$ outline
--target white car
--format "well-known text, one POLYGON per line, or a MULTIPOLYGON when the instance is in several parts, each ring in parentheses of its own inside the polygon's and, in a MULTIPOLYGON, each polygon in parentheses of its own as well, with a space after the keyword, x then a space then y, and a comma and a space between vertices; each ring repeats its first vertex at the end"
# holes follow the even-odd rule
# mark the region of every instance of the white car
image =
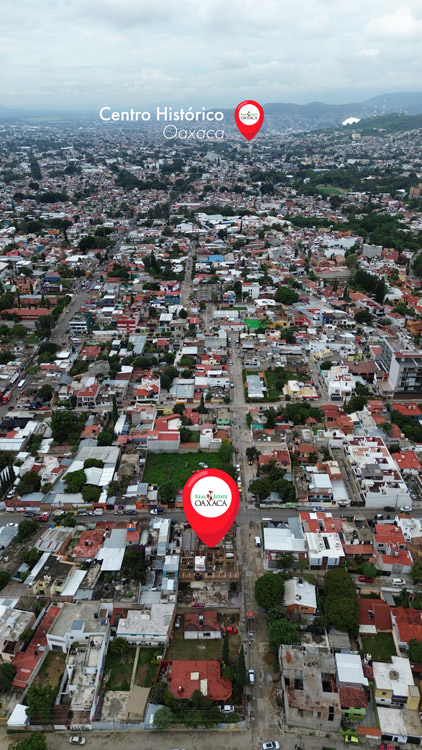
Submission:
POLYGON ((255 673, 253 669, 249 669, 248 672, 248 676, 249 684, 251 685, 255 685, 255 673))
POLYGON ((397 586, 405 586, 406 584, 405 580, 402 578, 392 578, 391 581, 392 585, 397 586))
POLYGON ((71 736, 69 740, 70 744, 77 745, 82 745, 86 744, 86 738, 79 735, 73 735, 75 736, 71 736))
POLYGON ((199 465, 200 466, 205 469, 209 468, 210 467, 206 464, 202 462, 200 462, 199 465))
POLYGON ((231 705, 222 705, 224 706, 220 706, 219 709, 221 712, 226 714, 231 713, 235 711, 235 707, 231 705))
POLYGON ((278 741, 266 741, 268 742, 263 742, 261 746, 262 750, 280 750, 280 745, 278 741))
POLYGON ((412 510, 412 506, 402 506, 400 509, 401 512, 410 512, 412 510))

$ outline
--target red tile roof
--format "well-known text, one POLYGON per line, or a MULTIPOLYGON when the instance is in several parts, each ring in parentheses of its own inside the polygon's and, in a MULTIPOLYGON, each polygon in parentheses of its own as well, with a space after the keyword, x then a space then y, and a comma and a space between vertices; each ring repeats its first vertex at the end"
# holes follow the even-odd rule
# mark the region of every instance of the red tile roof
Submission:
POLYGON ((200 690, 203 686, 203 691, 211 700, 226 701, 231 696, 232 690, 232 685, 231 681, 220 674, 221 670, 221 662, 217 660, 191 661, 173 660, 169 665, 169 670, 167 676, 170 683, 170 691, 173 696, 178 699, 186 698, 190 699, 195 690, 200 690))
POLYGON ((366 708, 368 705, 368 699, 366 695, 365 690, 362 688, 343 687, 339 689, 339 693, 340 701, 342 708, 366 708))
POLYGON ((359 625, 371 625, 375 626, 377 631, 392 631, 392 622, 391 611, 389 605, 378 599, 359 599, 359 625), (370 610, 374 616, 372 619, 369 615, 370 610))
POLYGON ((29 680, 38 664, 45 655, 45 651, 47 644, 47 633, 61 609, 55 606, 50 606, 43 618, 36 631, 25 652, 18 652, 11 663, 17 668, 17 672, 12 682, 12 686, 22 689, 26 688, 29 680), (42 652, 39 647, 45 647, 42 652))
POLYGON ((399 635, 399 641, 407 643, 412 639, 422 640, 422 620, 421 611, 410 608, 396 607, 392 609, 392 613, 396 620, 396 623, 399 635))

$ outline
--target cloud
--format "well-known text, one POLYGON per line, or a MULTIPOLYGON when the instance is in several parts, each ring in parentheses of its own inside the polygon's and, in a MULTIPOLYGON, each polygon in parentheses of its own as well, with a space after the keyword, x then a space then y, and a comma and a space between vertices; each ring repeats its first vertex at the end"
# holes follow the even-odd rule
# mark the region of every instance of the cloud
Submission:
POLYGON ((380 51, 379 49, 360 49, 356 54, 356 56, 361 57, 365 57, 374 58, 378 56, 380 51))
POLYGON ((2 28, 4 32, 1 51, 3 80, 7 81, 7 91, 1 94, 0 103, 9 106, 40 106, 55 101, 58 107, 90 109, 105 104, 127 108, 134 104, 141 109, 158 104, 180 105, 233 106, 248 96, 263 102, 285 100, 303 102, 317 99, 346 102, 396 90, 420 91, 422 76, 422 56, 417 52, 422 34, 421 0, 400 0, 399 9, 393 0, 303 0, 299 3, 276 0, 178 0, 75 0, 49 0, 36 4, 31 0, 2 0, 2 28))
POLYGON ((408 7, 399 7, 392 13, 372 18, 365 27, 365 32, 368 37, 372 38, 393 40, 420 39, 422 34, 422 20, 418 18, 410 11, 408 7))

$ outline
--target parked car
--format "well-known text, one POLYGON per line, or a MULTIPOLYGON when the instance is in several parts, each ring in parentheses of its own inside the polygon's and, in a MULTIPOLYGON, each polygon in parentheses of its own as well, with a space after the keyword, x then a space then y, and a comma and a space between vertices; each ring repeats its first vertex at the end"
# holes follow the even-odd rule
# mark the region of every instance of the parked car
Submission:
POLYGON ((222 705, 224 706, 220 706, 219 709, 222 713, 229 714, 227 713, 232 713, 235 711, 235 707, 231 705, 222 705))
POLYGON ((180 628, 181 624, 181 617, 179 614, 175 619, 175 628, 180 628))
POLYGON ((25 515, 25 517, 31 518, 35 516, 35 512, 31 511, 26 511, 24 515, 25 515))
POLYGON ((40 519, 41 522, 47 522, 49 519, 49 514, 48 512, 44 512, 41 516, 40 519))
POLYGON ((199 462, 199 466, 200 466, 205 469, 209 468, 208 465, 203 462, 199 462))
POLYGON ((255 673, 253 669, 249 669, 248 672, 248 680, 250 685, 255 685, 255 673))
POLYGON ((395 750, 395 748, 393 744, 391 743, 386 744, 382 743, 379 746, 379 750, 395 750))
POLYGON ((325 509, 321 506, 315 506, 312 508, 312 512, 323 512, 324 510, 325 509))
POLYGON ((374 579, 373 577, 369 577, 362 575, 357 579, 361 582, 373 583, 374 579))
POLYGON ((86 743, 86 738, 79 735, 74 735, 69 738, 69 740, 70 744, 81 745, 87 744, 86 743))
POLYGON ((392 585, 397 586, 405 586, 406 584, 405 580, 402 578, 392 578, 391 581, 392 585))
POLYGON ((268 741, 262 743, 261 748, 263 750, 280 750, 280 745, 278 741, 268 741))
POLYGON ((133 509, 126 511, 126 514, 129 515, 136 515, 139 513, 135 510, 131 510, 133 509))
POLYGON ((225 635, 226 633, 229 634, 237 634, 238 632, 238 631, 237 627, 233 626, 229 626, 227 627, 223 627, 222 630, 222 634, 225 635))
POLYGON ((393 512, 395 511, 395 507, 393 506, 384 506, 384 511, 387 512, 393 512))
POLYGON ((406 513, 406 512, 410 512, 412 510, 412 506, 402 506, 400 509, 400 511, 406 513))
POLYGON ((158 515, 163 513, 164 512, 164 508, 159 506, 160 507, 154 508, 152 508, 150 512, 151 515, 158 515))
POLYGON ((196 602, 192 602, 192 607, 204 607, 206 606, 205 602, 200 602, 194 601, 196 602))
POLYGON ((344 741, 347 743, 355 744, 359 744, 359 738, 355 735, 350 735, 346 734, 345 736, 344 734, 344 741))

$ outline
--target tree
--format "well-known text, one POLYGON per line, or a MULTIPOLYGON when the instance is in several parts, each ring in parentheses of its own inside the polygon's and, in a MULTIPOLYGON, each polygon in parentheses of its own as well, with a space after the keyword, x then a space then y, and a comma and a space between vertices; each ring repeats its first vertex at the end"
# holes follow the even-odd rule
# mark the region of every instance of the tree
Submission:
POLYGON ((69 410, 54 410, 51 419, 51 428, 54 441, 60 445, 64 445, 71 444, 77 440, 84 424, 86 420, 86 415, 83 414, 79 415, 76 413, 69 410))
POLYGON ((76 526, 77 521, 72 512, 68 511, 57 515, 53 516, 53 523, 61 526, 65 528, 71 528, 76 526))
POLYGON ((324 574, 325 608, 325 615, 329 624, 339 630, 353 634, 358 633, 358 626, 359 608, 355 586, 349 574, 344 567, 328 571, 324 574))
POLYGON ((1 570, 0 571, 0 590, 1 590, 9 583, 10 579, 10 575, 7 571, 1 570))
POLYGON ((81 490, 82 494, 82 497, 85 503, 93 503, 98 502, 102 493, 102 488, 92 485, 84 485, 81 490))
POLYGON ((332 366, 332 362, 328 360, 326 360, 322 362, 320 366, 320 370, 330 370, 332 366))
POLYGON ((87 477, 84 470, 82 469, 76 471, 65 474, 67 475, 63 478, 66 484, 65 493, 79 493, 86 482, 87 481, 87 477))
POLYGON ((188 443, 192 441, 193 433, 188 427, 184 427, 182 426, 179 431, 180 433, 180 439, 181 443, 188 443))
POLYGON ((38 528, 37 522, 35 521, 25 519, 19 523, 18 528, 18 533, 16 537, 15 537, 18 542, 24 541, 27 538, 38 528))
POLYGON ((117 637, 112 640, 110 647, 111 654, 122 655, 126 655, 129 649, 129 645, 125 638, 117 637))
POLYGON ((204 396, 204 395, 202 392, 200 403, 198 407, 198 412, 202 414, 206 414, 208 411, 205 405, 204 396))
POLYGON ((56 692, 50 684, 43 686, 31 685, 26 694, 27 710, 27 714, 33 723, 51 723, 53 716, 53 708, 56 692))
POLYGON ((368 578, 374 578, 376 577, 378 572, 376 568, 372 565, 368 563, 364 563, 360 568, 363 575, 368 578))
POLYGON ((122 569, 125 575, 128 575, 135 580, 143 582, 145 578, 146 567, 145 564, 145 551, 143 547, 132 546, 126 548, 123 560, 122 569))
POLYGON ((226 632, 223 639, 222 652, 222 661, 225 666, 229 666, 229 634, 226 632))
POLYGON ((279 286, 275 294, 275 301, 281 304, 287 305, 291 305, 299 300, 299 294, 293 289, 287 286, 279 286))
POLYGON ((38 390, 37 395, 38 399, 42 402, 50 402, 53 395, 53 389, 51 385, 47 383, 46 383, 38 390))
POLYGON ((155 729, 162 730, 168 729, 172 725, 174 721, 174 717, 171 709, 166 706, 164 706, 155 712, 154 717, 153 724, 155 729))
POLYGON ((357 411, 362 411, 368 400, 366 396, 361 396, 355 395, 350 398, 348 402, 344 404, 344 410, 347 414, 351 414, 357 411))
POLYGON ((42 553, 34 547, 25 551, 22 558, 23 562, 29 566, 32 569, 39 559, 42 553))
POLYGON ((184 413, 185 409, 185 404, 183 403, 176 403, 173 407, 173 413, 175 414, 179 414, 181 417, 184 413))
POLYGON ((117 396, 113 395, 112 402, 112 414, 113 426, 115 425, 118 419, 118 411, 116 397, 117 396))
POLYGON ((285 619, 286 615, 286 610, 285 605, 281 603, 272 606, 267 613, 267 619, 269 623, 278 620, 285 619))
POLYGON ((218 454, 222 464, 229 464, 233 455, 235 451, 234 447, 230 444, 226 443, 222 443, 218 451, 218 454))
POLYGON ((41 486, 41 478, 35 471, 29 471, 22 475, 21 479, 17 487, 17 494, 22 495, 28 494, 39 491, 41 486))
POLYGON ((251 446, 253 447, 248 447, 246 450, 246 456, 249 460, 253 460, 259 456, 259 451, 255 448, 257 447, 251 446))
POLYGON ((43 315, 38 318, 35 323, 35 327, 37 332, 41 337, 45 337, 50 335, 53 323, 51 315, 43 315))
POLYGON ((370 325, 372 323, 373 317, 371 313, 368 310, 364 309, 362 310, 358 310, 355 314, 354 318, 357 323, 362 324, 366 324, 370 325))
POLYGON ((9 744, 9 750, 47 750, 47 743, 46 736, 40 732, 30 733, 30 735, 24 739, 20 741, 16 741, 9 744))
POLYGON ((247 683, 247 673, 243 646, 242 645, 236 662, 235 673, 235 683, 239 688, 243 688, 247 683))
POLYGON ((279 552, 276 559, 277 563, 277 567, 285 569, 288 569, 292 567, 294 563, 294 557, 293 553, 289 552, 279 552))
POLYGON ((188 314, 186 310, 187 309, 181 308, 178 314, 179 318, 184 319, 186 319, 188 315, 188 314))
POLYGON ((175 501, 176 495, 176 486, 170 481, 163 483, 159 488, 159 494, 160 500, 163 504, 167 505, 175 501))
POLYGON ((299 643, 300 641, 300 630, 298 626, 286 619, 279 619, 281 620, 276 620, 270 623, 269 628, 269 641, 272 649, 277 651, 280 645, 285 644, 285 645, 299 643))
POLYGON ((113 434, 110 430, 104 429, 98 434, 97 439, 97 445, 100 446, 110 446, 113 444, 114 436, 113 434))
POLYGON ((411 567, 410 575, 415 583, 419 583, 422 582, 422 559, 417 559, 413 564, 412 569, 411 567))
POLYGON ((410 661, 416 664, 422 664, 422 641, 415 639, 411 639, 409 642, 408 656, 410 661))
POLYGON ((0 692, 6 692, 10 689, 12 682, 17 670, 13 664, 6 662, 0 662, 0 692))
POLYGON ((274 605, 282 602, 284 593, 284 579, 279 575, 270 573, 266 573, 256 580, 255 585, 255 599, 259 607, 269 610, 274 605))

